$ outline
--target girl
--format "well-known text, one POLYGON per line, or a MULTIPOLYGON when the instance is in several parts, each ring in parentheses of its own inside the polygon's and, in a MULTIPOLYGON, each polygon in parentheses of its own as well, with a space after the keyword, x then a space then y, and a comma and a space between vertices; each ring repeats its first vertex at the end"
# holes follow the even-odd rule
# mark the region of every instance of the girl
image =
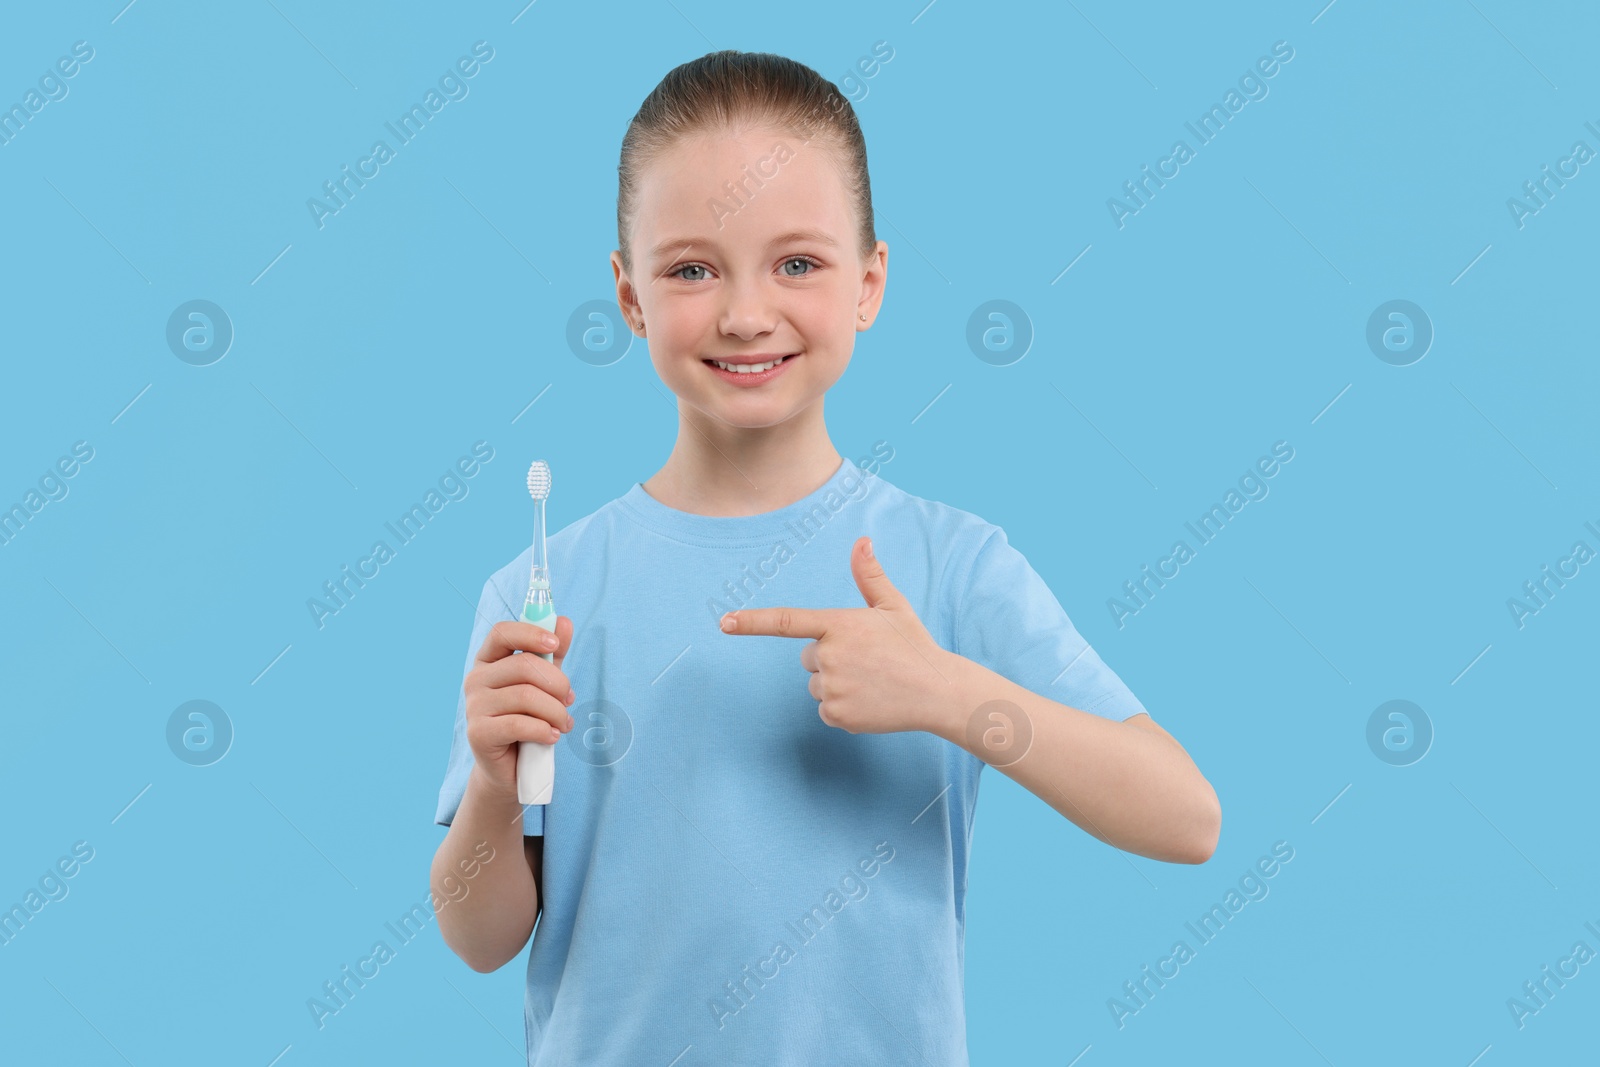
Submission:
POLYGON ((469 865, 468 852, 487 841, 495 858, 473 867, 472 891, 438 920, 445 942, 474 969, 488 973, 516 956, 539 920, 527 969, 525 1024, 529 1064, 968 1064, 962 985, 968 849, 980 770, 991 763, 1088 832, 1117 847, 1169 862, 1201 863, 1213 853, 1221 821, 1216 794, 1189 758, 1080 636, 1049 589, 999 529, 972 514, 900 491, 881 473, 895 453, 884 441, 860 464, 843 459, 824 425, 823 400, 882 305, 888 246, 875 238, 864 140, 851 104, 812 69, 779 56, 721 51, 675 68, 646 99, 623 139, 614 270, 618 303, 679 405, 678 440, 661 470, 547 541, 556 605, 569 608, 553 635, 516 617, 529 580, 531 549, 491 576, 482 593, 435 822, 451 827, 433 862, 434 882, 469 865), (552 802, 520 809, 514 789, 518 741, 558 745, 552 802), (866 606, 845 607, 847 573, 866 606))

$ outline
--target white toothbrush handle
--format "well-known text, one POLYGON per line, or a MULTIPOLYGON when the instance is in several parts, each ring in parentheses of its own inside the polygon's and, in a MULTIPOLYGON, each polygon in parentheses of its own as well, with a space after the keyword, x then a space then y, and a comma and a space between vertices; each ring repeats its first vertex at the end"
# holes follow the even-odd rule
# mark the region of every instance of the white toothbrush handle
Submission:
MULTIPOLYGON (((519 741, 516 777, 518 802, 524 805, 549 803, 552 797, 555 765, 555 744, 519 741)), ((532 604, 524 610, 524 620, 554 633, 557 616, 552 605, 543 605, 547 612, 541 617, 529 617, 539 609, 532 604)), ((522 653, 535 654, 546 661, 553 663, 553 653, 522 653)))

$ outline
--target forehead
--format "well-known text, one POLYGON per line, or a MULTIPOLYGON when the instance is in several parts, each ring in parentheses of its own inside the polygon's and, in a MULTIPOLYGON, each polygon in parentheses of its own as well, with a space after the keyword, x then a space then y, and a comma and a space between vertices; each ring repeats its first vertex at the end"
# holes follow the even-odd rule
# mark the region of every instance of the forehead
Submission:
POLYGON ((769 240, 798 229, 827 231, 842 247, 850 244, 851 209, 833 145, 821 137, 805 142, 795 132, 759 126, 729 132, 699 133, 680 139, 652 161, 640 176, 635 231, 636 246, 647 260, 680 253, 692 240, 694 247, 763 250, 769 240), (663 241, 674 247, 655 252, 663 241))

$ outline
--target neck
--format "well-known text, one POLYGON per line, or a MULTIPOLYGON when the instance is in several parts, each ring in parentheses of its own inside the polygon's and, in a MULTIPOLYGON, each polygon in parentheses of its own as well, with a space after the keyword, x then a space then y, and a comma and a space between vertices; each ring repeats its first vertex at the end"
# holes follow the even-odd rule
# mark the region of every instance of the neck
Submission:
POLYGON ((725 517, 754 515, 780 509, 812 493, 837 471, 843 459, 828 437, 820 401, 778 426, 751 428, 735 427, 713 420, 679 401, 680 426, 676 443, 665 465, 642 485, 646 493, 668 507, 696 514, 725 517))

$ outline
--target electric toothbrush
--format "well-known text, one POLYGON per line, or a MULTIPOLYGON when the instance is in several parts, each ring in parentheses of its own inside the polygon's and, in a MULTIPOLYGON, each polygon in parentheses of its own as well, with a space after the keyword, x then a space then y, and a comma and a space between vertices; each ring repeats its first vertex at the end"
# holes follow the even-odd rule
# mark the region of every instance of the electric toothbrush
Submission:
MULTIPOLYGON (((546 461, 535 460, 529 468, 527 486, 534 503, 535 515, 530 583, 521 619, 555 633, 557 619, 550 588, 548 562, 546 553, 545 503, 551 488, 551 473, 546 461)), ((519 741, 516 778, 518 803, 525 805, 549 803, 553 792, 555 744, 519 741)), ((548 662, 554 662, 553 653, 525 653, 539 655, 548 662)))

